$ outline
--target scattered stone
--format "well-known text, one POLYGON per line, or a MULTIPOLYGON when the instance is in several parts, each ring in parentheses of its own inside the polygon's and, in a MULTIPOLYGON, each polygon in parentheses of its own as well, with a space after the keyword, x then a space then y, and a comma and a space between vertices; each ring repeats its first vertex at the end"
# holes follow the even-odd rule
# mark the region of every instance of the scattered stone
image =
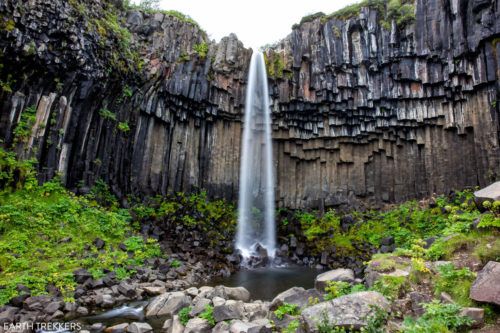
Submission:
POLYGON ((212 300, 212 302, 214 306, 218 306, 222 305, 226 302, 225 299, 215 296, 212 300))
POLYGON ((79 269, 73 272, 74 278, 76 282, 76 283, 81 284, 88 280, 92 278, 92 274, 85 269, 81 268, 83 269, 79 269))
POLYGON ((206 319, 198 318, 192 318, 187 323, 183 333, 210 333, 211 331, 211 326, 206 319))
POLYGON ((272 331, 270 323, 268 319, 261 319, 263 320, 258 320, 250 322, 245 322, 237 320, 232 322, 230 326, 229 332, 232 333, 271 333, 272 331))
POLYGON ((467 317, 471 318, 473 320, 472 327, 473 328, 479 328, 483 326, 484 324, 484 309, 480 308, 476 308, 468 307, 462 309, 460 314, 467 317))
POLYGON ((124 281, 122 281, 118 286, 118 291, 122 294, 127 297, 132 298, 136 295, 135 287, 132 285, 124 281))
POLYGON ((315 288, 318 290, 323 291, 327 285, 331 281, 342 281, 352 283, 355 278, 353 270, 340 268, 340 269, 331 270, 318 275, 315 280, 315 288))
POLYGON ((76 312, 79 317, 80 316, 87 316, 89 313, 88 309, 85 307, 81 306, 76 309, 76 312))
POLYGON ((481 302, 485 302, 500 305, 500 262, 489 261, 479 273, 478 271, 477 277, 472 286, 470 290, 470 298, 476 301, 481 302))
POLYGON ((127 332, 132 333, 142 333, 153 332, 153 328, 147 323, 139 322, 132 322, 127 328, 127 332))
POLYGON ((230 327, 228 323, 223 321, 218 323, 217 323, 212 330, 212 333, 225 333, 229 332, 230 327))
POLYGON ((18 308, 9 306, 5 306, 1 312, 0 313, 0 324, 9 323, 13 323, 15 319, 15 317, 16 313, 20 310, 18 308))
POLYGON ((192 317, 196 317, 197 316, 205 310, 206 306, 211 304, 211 302, 209 299, 205 298, 200 298, 199 300, 198 298, 192 307, 192 308, 190 312, 190 316, 192 317))
POLYGON ((445 292, 441 292, 440 295, 440 299, 442 303, 453 304, 454 302, 452 298, 449 294, 445 292))
POLYGON ((411 302, 411 306, 412 310, 415 315, 420 316, 424 314, 425 310, 422 304, 427 303, 429 303, 432 299, 433 298, 428 295, 420 292, 415 291, 409 293, 409 297, 411 302))
POLYGON ((150 296, 157 296, 167 292, 165 287, 149 286, 145 286, 147 287, 143 287, 143 289, 149 297, 150 296))
POLYGON ((224 299, 228 299, 240 301, 247 302, 250 300, 250 295, 249 291, 245 288, 243 287, 232 287, 220 286, 216 286, 211 293, 211 295, 207 298, 219 297, 224 299))
POLYGON ((105 244, 104 240, 100 239, 102 238, 97 238, 93 241, 93 245, 97 248, 95 249, 100 250, 103 248, 104 248, 105 244))
POLYGON ((316 331, 321 320, 326 319, 331 326, 340 327, 359 329, 367 325, 367 318, 374 313, 374 306, 380 308, 385 311, 389 311, 390 304, 382 294, 372 291, 359 292, 340 297, 329 301, 320 303, 307 308, 302 311, 302 316, 306 326, 309 331, 316 331), (322 317, 326 314, 326 318, 322 317))
POLYGON ((106 328, 104 331, 104 332, 109 333, 126 333, 129 325, 128 323, 123 323, 121 324, 116 325, 106 328))
POLYGON ((48 314, 53 314, 57 311, 62 308, 63 303, 61 302, 55 301, 50 303, 46 306, 45 307, 44 312, 48 314))

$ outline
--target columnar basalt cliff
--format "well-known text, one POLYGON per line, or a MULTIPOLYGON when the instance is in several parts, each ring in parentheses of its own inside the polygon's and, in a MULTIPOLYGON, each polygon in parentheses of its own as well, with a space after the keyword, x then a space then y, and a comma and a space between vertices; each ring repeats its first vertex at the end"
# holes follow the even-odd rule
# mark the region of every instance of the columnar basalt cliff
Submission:
MULTIPOLYGON (((319 17, 296 27, 288 37, 266 51, 270 69, 273 112, 278 205, 294 208, 351 203, 360 199, 370 202, 397 201, 468 186, 483 185, 496 178, 500 171, 498 100, 500 96, 500 5, 499 1, 417 0, 415 4, 415 21, 404 26, 380 24, 385 14, 374 8, 364 8, 350 18, 319 17)), ((120 10, 120 1, 90 1, 84 6, 77 0, 37 0, 22 4, 17 1, 7 0, 0 3, 1 20, 0 45, 2 50, 0 134, 5 145, 14 147, 20 155, 37 158, 44 180, 58 173, 70 188, 86 187, 99 178, 106 180, 118 194, 152 194, 205 188, 210 195, 232 199, 237 196, 241 129, 246 77, 251 53, 233 34, 218 43, 211 42, 195 24, 172 13, 145 13, 120 10)))

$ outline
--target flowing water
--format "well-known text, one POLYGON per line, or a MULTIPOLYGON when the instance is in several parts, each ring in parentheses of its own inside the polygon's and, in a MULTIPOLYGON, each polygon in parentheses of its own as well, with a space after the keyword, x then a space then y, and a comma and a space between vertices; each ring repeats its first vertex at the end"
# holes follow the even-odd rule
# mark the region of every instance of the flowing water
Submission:
POLYGON ((259 52, 254 52, 251 60, 247 86, 241 161, 238 212, 238 227, 236 243, 236 248, 240 250, 243 257, 250 257, 254 252, 258 243, 266 249, 269 256, 274 258, 275 250, 275 233, 274 180, 272 154, 271 121, 266 68, 263 54, 259 52))

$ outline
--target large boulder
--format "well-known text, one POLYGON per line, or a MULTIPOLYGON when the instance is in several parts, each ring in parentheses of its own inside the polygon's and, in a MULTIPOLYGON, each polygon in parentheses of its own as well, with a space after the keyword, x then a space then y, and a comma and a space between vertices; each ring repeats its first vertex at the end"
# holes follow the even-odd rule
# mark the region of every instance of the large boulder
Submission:
POLYGON ((473 284, 470 290, 470 298, 476 301, 481 302, 485 302, 500 305, 500 262, 489 261, 484 267, 478 274, 476 279, 473 284))
POLYGON ((214 288, 211 292, 207 297, 211 299, 214 297, 220 297, 224 299, 229 299, 239 301, 248 302, 250 299, 250 293, 246 288, 242 287, 227 287, 222 285, 214 288))
POLYGON ((240 319, 243 317, 244 309, 243 303, 241 301, 239 302, 233 300, 229 300, 222 305, 216 306, 213 309, 213 316, 216 322, 220 322, 226 320, 236 319, 240 319))
POLYGON ((146 318, 159 317, 171 317, 183 308, 190 305, 191 298, 186 295, 182 292, 174 292, 170 293, 166 293, 154 298, 152 302, 147 306, 145 316, 146 318))
POLYGON ((475 192, 474 191, 475 200, 478 205, 480 205, 485 201, 493 201, 500 200, 500 181, 492 184, 482 189, 475 192))
POLYGON ((318 275, 315 280, 315 288, 318 290, 323 291, 330 281, 341 281, 350 283, 354 282, 355 278, 353 270, 340 268, 341 269, 336 269, 328 271, 318 275))
POLYGON ((331 326, 358 329, 366 326, 370 316, 374 315, 377 307, 384 311, 388 311, 391 305, 382 294, 372 291, 354 293, 340 297, 330 301, 319 303, 313 306, 307 308, 302 311, 302 317, 308 332, 318 332, 318 324, 327 323, 331 326))
POLYGON ((322 296, 316 289, 312 289, 306 290, 301 287, 293 287, 277 295, 273 300, 270 306, 270 310, 274 311, 280 306, 285 303, 298 305, 301 308, 307 307, 312 299, 322 300, 322 296))

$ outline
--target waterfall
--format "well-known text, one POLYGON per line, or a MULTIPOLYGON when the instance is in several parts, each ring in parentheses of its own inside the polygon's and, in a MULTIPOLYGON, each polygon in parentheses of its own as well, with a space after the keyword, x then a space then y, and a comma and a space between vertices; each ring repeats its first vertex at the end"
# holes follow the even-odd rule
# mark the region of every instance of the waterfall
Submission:
POLYGON ((254 52, 251 59, 247 85, 241 160, 238 212, 238 227, 236 243, 236 248, 240 250, 244 258, 253 255, 258 245, 266 249, 269 257, 274 257, 276 240, 275 229, 274 177, 273 173, 271 127, 271 122, 267 76, 263 54, 259 52, 254 52))

